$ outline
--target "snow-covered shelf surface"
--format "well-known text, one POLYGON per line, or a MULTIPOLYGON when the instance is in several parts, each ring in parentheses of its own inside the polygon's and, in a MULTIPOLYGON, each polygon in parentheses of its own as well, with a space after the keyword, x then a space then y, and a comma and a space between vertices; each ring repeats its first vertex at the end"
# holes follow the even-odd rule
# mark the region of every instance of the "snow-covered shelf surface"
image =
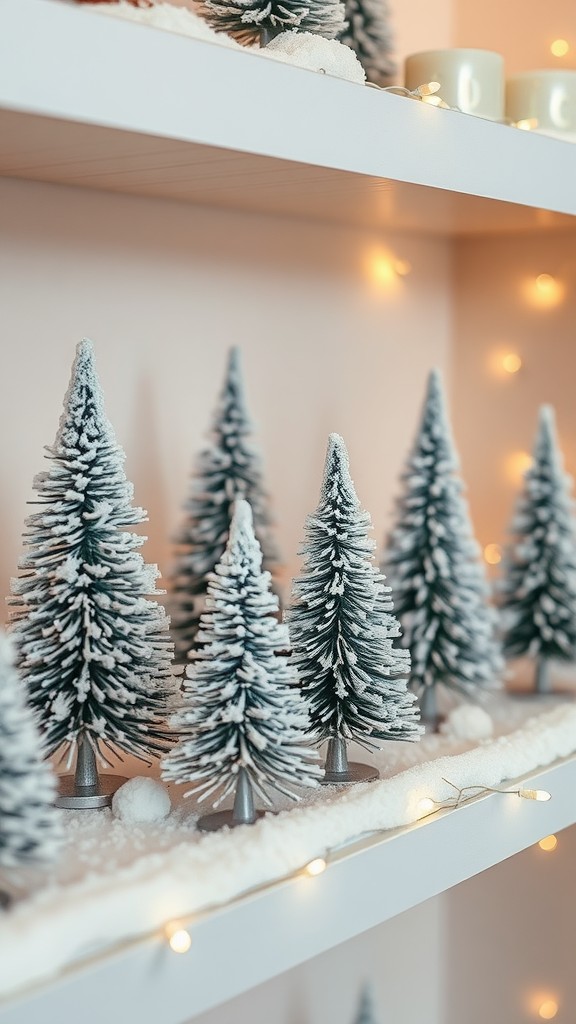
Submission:
POLYGON ((245 209, 446 235, 571 226, 575 211, 576 145, 540 136, 270 60, 258 55, 128 22, 54 0, 4 0, 0 6, 0 174, 245 209))
POLYGON ((20 1024, 81 1018, 87 1024, 122 1018, 177 1024, 419 903, 576 821, 576 703, 568 697, 494 698, 490 707, 496 736, 477 745, 453 737, 428 735, 418 744, 391 743, 377 756, 383 780, 346 790, 322 789, 312 792, 299 807, 234 831, 201 836, 195 828, 195 808, 176 803, 170 818, 162 824, 129 826, 113 818, 110 812, 66 812, 66 847, 55 869, 20 879, 21 890, 10 910, 0 914, 0 1019, 3 1024, 20 1024), (521 785, 551 792, 552 799, 545 803, 497 794, 479 795, 455 809, 444 807, 431 814, 422 801, 430 798, 440 806, 454 799, 454 786, 517 788, 521 785), (171 952, 166 940, 166 924, 181 921, 193 937, 191 949, 184 957, 171 952), (316 857, 328 857, 326 872, 310 878, 301 870, 316 857))

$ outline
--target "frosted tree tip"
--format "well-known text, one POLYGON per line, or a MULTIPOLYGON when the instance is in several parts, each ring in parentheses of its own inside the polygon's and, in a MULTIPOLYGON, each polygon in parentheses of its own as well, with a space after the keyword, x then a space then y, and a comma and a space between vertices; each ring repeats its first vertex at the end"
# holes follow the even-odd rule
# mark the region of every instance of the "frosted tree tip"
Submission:
POLYGON ((327 454, 328 459, 333 453, 337 453, 348 466, 349 460, 347 449, 343 438, 337 433, 331 433, 329 436, 327 454))
POLYGON ((355 1024, 375 1024, 374 1001, 373 989, 371 983, 366 980, 361 990, 359 1004, 355 1024))
POLYGON ((237 539, 240 534, 244 535, 248 532, 253 532, 253 518, 251 506, 247 500, 243 499, 237 499, 234 503, 229 538, 229 544, 232 545, 237 539))
POLYGON ((439 368, 435 367, 431 369, 428 378, 428 390, 430 394, 436 394, 443 397, 444 391, 443 377, 439 368))
POLYGON ((545 404, 540 407, 539 414, 539 422, 542 427, 546 427, 551 430, 555 430, 555 411, 553 405, 545 404))
POLYGON ((241 350, 239 346, 232 346, 229 351, 228 356, 228 376, 237 378, 241 372, 241 350))
POLYGON ((78 357, 92 357, 94 352, 94 348, 93 344, 91 340, 87 338, 83 338, 77 345, 76 352, 78 357))
POLYGON ((325 462, 323 488, 324 493, 330 486, 330 482, 333 476, 335 469, 341 479, 345 480, 348 486, 353 490, 353 484, 350 475, 348 452, 343 438, 338 433, 331 433, 329 436, 325 462))
POLYGON ((87 338, 83 338, 78 344, 76 348, 76 353, 72 373, 72 380, 88 375, 92 378, 95 378, 96 374, 94 362, 94 347, 92 341, 87 338))

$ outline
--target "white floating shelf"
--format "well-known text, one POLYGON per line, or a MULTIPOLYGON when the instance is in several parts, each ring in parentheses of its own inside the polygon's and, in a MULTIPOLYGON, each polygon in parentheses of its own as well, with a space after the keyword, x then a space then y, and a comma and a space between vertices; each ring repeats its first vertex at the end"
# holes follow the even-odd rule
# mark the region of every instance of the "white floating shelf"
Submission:
POLYGON ((2 175, 229 207, 446 235, 572 226, 576 207, 576 146, 275 62, 256 53, 237 51, 124 21, 55 0, 2 0, 0 7, 0 171, 2 175))
POLYGON ((576 821, 576 757, 569 757, 547 769, 506 785, 548 790, 553 798, 545 804, 494 794, 477 798, 456 810, 440 811, 421 823, 351 844, 332 859, 325 873, 315 878, 298 877, 271 885, 266 890, 239 898, 218 910, 199 915, 190 924, 192 947, 186 955, 175 955, 159 935, 138 940, 66 971, 59 979, 0 1005, 1 1024, 44 1024, 48 1021, 82 1020, 83 1024, 100 1024, 104 1020, 137 1020, 139 1024, 178 1024, 446 890, 576 821))

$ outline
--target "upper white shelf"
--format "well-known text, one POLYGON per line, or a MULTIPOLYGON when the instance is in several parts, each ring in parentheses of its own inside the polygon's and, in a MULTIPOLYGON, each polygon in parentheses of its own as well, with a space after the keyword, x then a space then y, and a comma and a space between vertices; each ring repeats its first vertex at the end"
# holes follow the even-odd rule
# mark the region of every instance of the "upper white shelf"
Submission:
POLYGON ((275 62, 254 53, 237 51, 119 20, 55 0, 0 0, 0 174, 214 205, 447 235, 571 226, 576 212, 576 145, 539 136, 275 62))

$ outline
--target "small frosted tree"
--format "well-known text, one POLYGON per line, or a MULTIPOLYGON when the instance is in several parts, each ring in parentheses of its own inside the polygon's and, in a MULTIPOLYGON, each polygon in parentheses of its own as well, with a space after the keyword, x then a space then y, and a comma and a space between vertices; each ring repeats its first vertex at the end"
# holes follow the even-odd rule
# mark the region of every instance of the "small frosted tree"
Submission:
POLYGON ((228 542, 214 573, 209 576, 206 609, 201 618, 198 646, 186 671, 182 707, 172 719, 173 728, 182 738, 163 761, 163 778, 180 783, 193 783, 192 792, 202 800, 216 796, 213 807, 235 792, 234 811, 222 811, 200 818, 200 827, 207 830, 255 821, 254 792, 270 805, 269 789, 294 797, 293 787, 315 785, 321 773, 306 745, 310 730, 308 711, 287 652, 289 641, 287 628, 277 621, 278 599, 270 590, 270 574, 262 569, 262 553, 254 534, 251 509, 245 499, 235 502, 228 542))
POLYGON ((281 0, 201 0, 198 11, 215 31, 227 33, 243 45, 250 45, 260 42, 264 44, 281 32, 296 30, 320 35, 328 39, 338 38, 344 27, 344 6, 341 0, 281 0))
POLYGON ((371 527, 370 515, 362 510, 350 476, 347 450, 341 437, 333 433, 329 439, 320 501, 315 513, 308 518, 304 545, 301 552, 305 558, 303 571, 293 584, 293 598, 288 617, 294 660, 306 699, 310 705, 312 729, 318 742, 329 740, 324 782, 347 783, 378 778, 378 772, 365 764, 348 763, 346 745, 351 739, 368 749, 377 749, 383 740, 415 740, 419 739, 418 710, 414 695, 407 690, 406 678, 410 668, 410 652, 394 645, 401 632, 393 611, 390 589, 373 561, 374 542, 367 536, 371 527))
POLYGON ((28 517, 24 537, 26 553, 20 560, 21 577, 12 581, 13 630, 21 673, 28 687, 30 703, 42 728, 47 755, 62 748, 70 765, 77 750, 76 785, 59 798, 63 806, 99 806, 108 801, 116 782, 113 776, 97 778, 96 759, 106 764, 102 748, 122 750, 144 760, 167 749, 168 739, 164 724, 171 685, 171 648, 166 613, 158 603, 146 598, 156 592, 157 567, 145 564, 138 550, 146 539, 125 529, 146 520, 145 511, 132 505, 133 489, 123 473, 124 456, 106 417, 90 341, 79 343, 56 440, 46 453, 51 465, 33 481, 40 509, 28 517))
POLYGON ((503 613, 504 655, 511 658, 529 654, 536 659, 536 691, 545 693, 550 687, 548 668, 551 660, 576 661, 576 532, 574 524, 574 503, 570 495, 572 480, 564 471, 562 455, 557 442, 553 408, 544 405, 540 410, 532 464, 525 474, 523 490, 519 497, 510 529, 512 539, 505 552, 503 563, 503 577, 500 588, 503 613))
POLYGON ((345 17, 347 25, 339 40, 353 49, 364 69, 368 81, 380 86, 389 85, 396 69, 393 57, 393 44, 390 23, 391 17, 388 0, 345 0, 345 17))
POLYGON ((214 570, 224 551, 228 537, 234 500, 245 498, 252 508, 256 533, 263 551, 265 569, 272 569, 277 555, 272 539, 266 495, 263 488, 260 461, 248 442, 252 427, 246 409, 239 350, 233 347, 230 352, 225 379, 213 423, 211 445, 200 453, 189 497, 184 507, 185 517, 177 539, 179 549, 173 574, 173 630, 178 660, 186 660, 195 643, 207 588, 207 578, 214 570))
POLYGON ((419 693, 423 718, 431 723, 437 720, 436 690, 439 684, 468 697, 476 695, 478 688, 495 682, 501 670, 501 654, 495 635, 495 614, 488 601, 489 590, 463 493, 463 484, 457 475, 458 461, 449 426, 441 378, 437 370, 430 374, 421 424, 403 475, 404 491, 397 505, 396 524, 390 535, 384 561, 395 595, 396 608, 412 658, 411 685, 419 693))
POLYGON ((377 1024, 377 1020, 374 1005, 374 1000, 372 986, 366 982, 362 988, 357 1013, 355 1019, 354 1024, 377 1024))
POLYGON ((31 711, 25 703, 26 689, 19 678, 13 664, 14 654, 9 640, 0 631, 0 869, 18 868, 34 863, 52 860, 57 851, 61 836, 59 814, 53 806, 56 793, 56 781, 50 764, 43 760, 44 752, 40 735, 31 711))

